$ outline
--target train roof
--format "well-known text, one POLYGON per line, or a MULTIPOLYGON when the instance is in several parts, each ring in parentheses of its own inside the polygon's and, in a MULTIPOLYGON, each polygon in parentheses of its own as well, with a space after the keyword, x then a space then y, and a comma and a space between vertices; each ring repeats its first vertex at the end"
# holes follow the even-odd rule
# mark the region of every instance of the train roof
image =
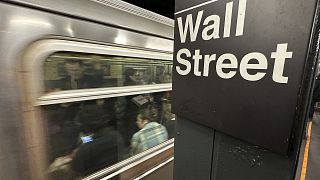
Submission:
POLYGON ((173 32, 174 20, 139 7, 123 1, 119 0, 51 0, 11 0, 9 2, 56 13, 79 18, 103 24, 106 24, 131 30, 144 33, 150 34, 169 39, 173 39, 173 32))

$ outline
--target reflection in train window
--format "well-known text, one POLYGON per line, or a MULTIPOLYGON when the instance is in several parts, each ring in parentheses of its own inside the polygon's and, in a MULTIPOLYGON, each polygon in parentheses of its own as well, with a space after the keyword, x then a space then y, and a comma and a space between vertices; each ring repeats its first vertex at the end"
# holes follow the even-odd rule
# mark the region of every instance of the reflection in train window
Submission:
POLYGON ((158 60, 152 60, 148 59, 116 56, 66 52, 58 52, 49 56, 44 63, 44 72, 45 88, 46 92, 61 90, 80 89, 90 88, 113 87, 152 84, 171 83, 172 61, 158 60))
POLYGON ((173 137, 175 126, 174 116, 171 112, 171 91, 167 92, 160 92, 149 94, 145 94, 86 101, 43 106, 43 113, 48 125, 47 131, 48 137, 48 155, 49 163, 48 171, 52 179, 73 179, 85 176, 98 170, 102 169, 159 144, 173 137))

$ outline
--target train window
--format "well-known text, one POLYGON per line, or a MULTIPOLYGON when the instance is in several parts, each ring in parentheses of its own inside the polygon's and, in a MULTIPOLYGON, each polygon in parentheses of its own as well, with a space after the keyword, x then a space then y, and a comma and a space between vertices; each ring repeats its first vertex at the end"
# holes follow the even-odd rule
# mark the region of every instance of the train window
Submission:
POLYGON ((153 84, 171 83, 172 61, 126 57, 110 55, 102 55, 83 53, 62 52, 58 52, 49 56, 44 63, 44 71, 45 91, 48 92, 63 90, 80 89, 93 88, 112 87, 127 86, 153 84))
POLYGON ((171 91, 147 94, 133 95, 121 97, 117 97, 78 102, 67 103, 42 106, 44 116, 48 125, 47 131, 48 137, 48 154, 49 164, 48 171, 52 179, 75 179, 85 176, 98 170, 102 169, 159 144, 173 137, 175 129, 174 115, 171 112, 171 91))

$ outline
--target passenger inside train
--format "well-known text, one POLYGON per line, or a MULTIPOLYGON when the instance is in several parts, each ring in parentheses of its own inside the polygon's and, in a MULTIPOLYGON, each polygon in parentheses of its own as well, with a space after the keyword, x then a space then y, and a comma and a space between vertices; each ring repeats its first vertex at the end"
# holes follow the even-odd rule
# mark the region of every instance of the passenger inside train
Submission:
POLYGON ((79 112, 76 120, 79 124, 80 128, 80 132, 79 136, 81 140, 79 145, 77 149, 73 150, 73 155, 71 167, 78 174, 86 174, 91 173, 104 167, 112 164, 118 161, 123 159, 124 149, 124 145, 123 140, 120 134, 116 130, 116 124, 115 120, 111 115, 112 112, 107 109, 113 107, 108 107, 108 103, 104 104, 106 100, 98 100, 94 101, 85 102, 86 104, 82 106, 79 112))
POLYGON ((137 154, 150 148, 160 144, 168 139, 168 133, 165 127, 157 122, 156 123, 157 115, 157 109, 148 108, 143 110, 137 115, 137 118, 136 123, 140 130, 133 135, 131 142, 131 154, 137 154))
POLYGON ((100 67, 98 63, 94 62, 90 62, 85 65, 82 64, 84 63, 80 60, 67 60, 69 61, 65 61, 64 65, 65 75, 60 79, 54 81, 50 81, 49 86, 50 91, 64 90, 73 89, 96 88, 97 87, 103 82, 103 71, 100 67))
MULTIPOLYGON (((171 91, 166 91, 162 92, 147 93, 125 96, 115 97, 63 103, 45 106, 43 108, 44 114, 47 120, 48 128, 48 156, 49 164, 48 171, 52 179, 73 179, 87 176, 102 169, 110 166, 162 143, 174 136, 175 126, 174 116, 171 112, 171 91)), ((88 89, 104 87, 115 87, 141 85, 171 83, 171 70, 172 66, 171 62, 147 60, 143 59, 85 54, 76 54, 61 52, 51 55, 44 63, 45 90, 47 93, 65 90, 88 89)))
POLYGON ((168 140, 168 134, 167 127, 169 130, 169 138, 172 138, 174 126, 167 122, 175 122, 170 118, 174 118, 171 112, 169 102, 164 98, 168 97, 169 91, 162 94, 162 104, 158 104, 151 100, 138 100, 141 102, 134 102, 136 98, 150 99, 154 99, 155 94, 146 94, 135 96, 129 96, 125 98, 114 98, 86 101, 79 103, 68 103, 46 107, 44 110, 50 127, 49 132, 49 151, 51 161, 49 171, 55 179, 60 179, 61 170, 70 176, 84 176, 111 165, 131 156, 137 154, 168 140), (142 103, 139 108, 138 103, 142 103))
POLYGON ((59 52, 50 56, 46 61, 44 65, 45 71, 45 91, 49 92, 65 90, 81 89, 92 88, 113 87, 128 86, 141 85, 156 84, 171 83, 172 73, 171 75, 172 63, 169 61, 163 61, 135 58, 101 55, 96 55, 81 53, 59 52))

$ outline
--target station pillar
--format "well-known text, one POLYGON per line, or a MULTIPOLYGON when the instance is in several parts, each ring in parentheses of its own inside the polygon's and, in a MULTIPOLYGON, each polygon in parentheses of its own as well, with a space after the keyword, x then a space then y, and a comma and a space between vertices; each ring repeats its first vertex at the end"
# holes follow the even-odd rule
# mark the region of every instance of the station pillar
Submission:
POLYGON ((177 132, 175 140, 174 180, 183 180, 298 180, 304 134, 310 97, 319 51, 319 0, 187 0, 176 0, 174 37, 173 100, 172 110, 176 114, 177 124, 177 132))

